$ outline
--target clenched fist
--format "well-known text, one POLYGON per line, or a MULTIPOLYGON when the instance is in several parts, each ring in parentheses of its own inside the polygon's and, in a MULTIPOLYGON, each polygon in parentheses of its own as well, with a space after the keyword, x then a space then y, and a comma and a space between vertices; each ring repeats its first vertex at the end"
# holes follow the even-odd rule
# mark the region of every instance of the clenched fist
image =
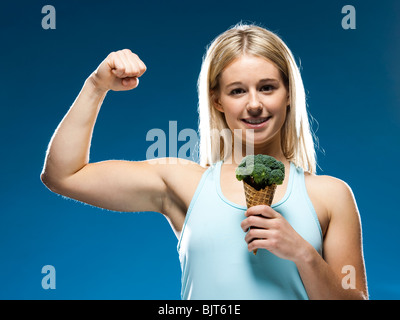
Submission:
POLYGON ((117 91, 123 91, 130 90, 137 87, 139 82, 139 78, 146 70, 146 66, 140 58, 129 49, 122 50, 110 53, 107 57, 92 74, 90 77, 94 84, 99 90, 106 91, 110 90, 117 91))

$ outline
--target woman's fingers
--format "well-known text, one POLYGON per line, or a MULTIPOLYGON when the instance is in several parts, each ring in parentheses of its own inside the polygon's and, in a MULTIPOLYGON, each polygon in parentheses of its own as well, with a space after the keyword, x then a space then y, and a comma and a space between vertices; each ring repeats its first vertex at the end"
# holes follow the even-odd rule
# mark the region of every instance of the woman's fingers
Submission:
POLYGON ((256 249, 261 249, 259 248, 270 250, 268 249, 274 248, 276 247, 278 242, 277 239, 276 233, 274 230, 266 229, 257 229, 253 228, 249 230, 250 231, 246 234, 245 239, 248 247, 248 251, 250 252, 256 249))
POLYGON ((264 205, 258 205, 260 206, 255 206, 248 209, 245 214, 246 218, 241 222, 241 227, 244 232, 246 232, 245 240, 248 245, 248 250, 251 251, 258 248, 262 248, 266 249, 270 248, 274 246, 277 240, 277 235, 280 229, 280 221, 282 217, 280 214, 268 206, 264 205))
POLYGON ((267 229, 268 229, 270 225, 270 221, 267 220, 270 220, 266 218, 261 216, 250 216, 242 221, 241 223, 241 227, 244 232, 246 232, 252 227, 267 229))
POLYGON ((251 207, 245 212, 245 216, 250 217, 248 216, 257 215, 263 216, 267 218, 276 218, 280 216, 281 215, 269 206, 265 205, 258 205, 256 206, 251 207))
POLYGON ((248 244, 254 240, 259 239, 266 239, 268 236, 268 230, 264 229, 252 228, 246 233, 245 240, 247 244, 248 242, 248 244))
POLYGON ((138 80, 146 70, 146 66, 138 56, 129 49, 123 49, 109 54, 92 75, 92 78, 96 86, 103 90, 112 90, 116 91, 125 90, 129 90, 137 87, 139 80, 138 80))
POLYGON ((138 86, 139 82, 139 78, 133 77, 132 78, 126 77, 127 78, 123 78, 121 82, 123 86, 127 87, 127 88, 131 87, 133 88, 138 86))
POLYGON ((146 71, 146 67, 136 54, 132 53, 129 49, 125 49, 113 53, 111 58, 110 65, 112 71, 117 77, 122 78, 128 78, 139 77, 146 71))

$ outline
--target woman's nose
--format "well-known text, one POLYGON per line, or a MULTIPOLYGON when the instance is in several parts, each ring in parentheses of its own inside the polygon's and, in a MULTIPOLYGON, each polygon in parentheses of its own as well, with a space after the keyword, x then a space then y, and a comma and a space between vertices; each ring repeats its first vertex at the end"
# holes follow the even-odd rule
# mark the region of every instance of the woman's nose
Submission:
POLYGON ((249 100, 246 107, 250 115, 254 117, 260 115, 258 114, 262 113, 262 105, 256 94, 255 95, 254 93, 249 95, 249 100))

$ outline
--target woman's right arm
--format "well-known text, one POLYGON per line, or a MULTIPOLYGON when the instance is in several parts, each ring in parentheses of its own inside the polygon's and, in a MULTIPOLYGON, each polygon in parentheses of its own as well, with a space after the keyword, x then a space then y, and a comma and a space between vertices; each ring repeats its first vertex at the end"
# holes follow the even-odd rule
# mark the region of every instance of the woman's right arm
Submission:
POLYGON ((58 126, 53 135, 49 144, 41 177, 42 182, 52 191, 60 194, 92 205, 111 210, 120 211, 149 211, 162 212, 166 188, 161 170, 165 170, 162 166, 152 165, 150 161, 137 162, 113 160, 94 163, 89 163, 89 154, 92 135, 97 116, 106 94, 110 90, 116 91, 131 90, 138 85, 138 78, 146 71, 146 67, 137 55, 126 49, 110 54, 99 66, 86 81, 81 91, 71 107, 58 126))

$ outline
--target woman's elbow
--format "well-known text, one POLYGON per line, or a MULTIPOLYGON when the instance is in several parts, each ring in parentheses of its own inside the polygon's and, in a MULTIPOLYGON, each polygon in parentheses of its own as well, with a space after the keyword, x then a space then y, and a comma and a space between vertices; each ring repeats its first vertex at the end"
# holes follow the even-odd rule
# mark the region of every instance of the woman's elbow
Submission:
POLYGON ((43 184, 51 191, 56 193, 60 193, 61 188, 60 185, 61 185, 59 181, 54 177, 50 176, 44 169, 40 175, 40 179, 43 184))

